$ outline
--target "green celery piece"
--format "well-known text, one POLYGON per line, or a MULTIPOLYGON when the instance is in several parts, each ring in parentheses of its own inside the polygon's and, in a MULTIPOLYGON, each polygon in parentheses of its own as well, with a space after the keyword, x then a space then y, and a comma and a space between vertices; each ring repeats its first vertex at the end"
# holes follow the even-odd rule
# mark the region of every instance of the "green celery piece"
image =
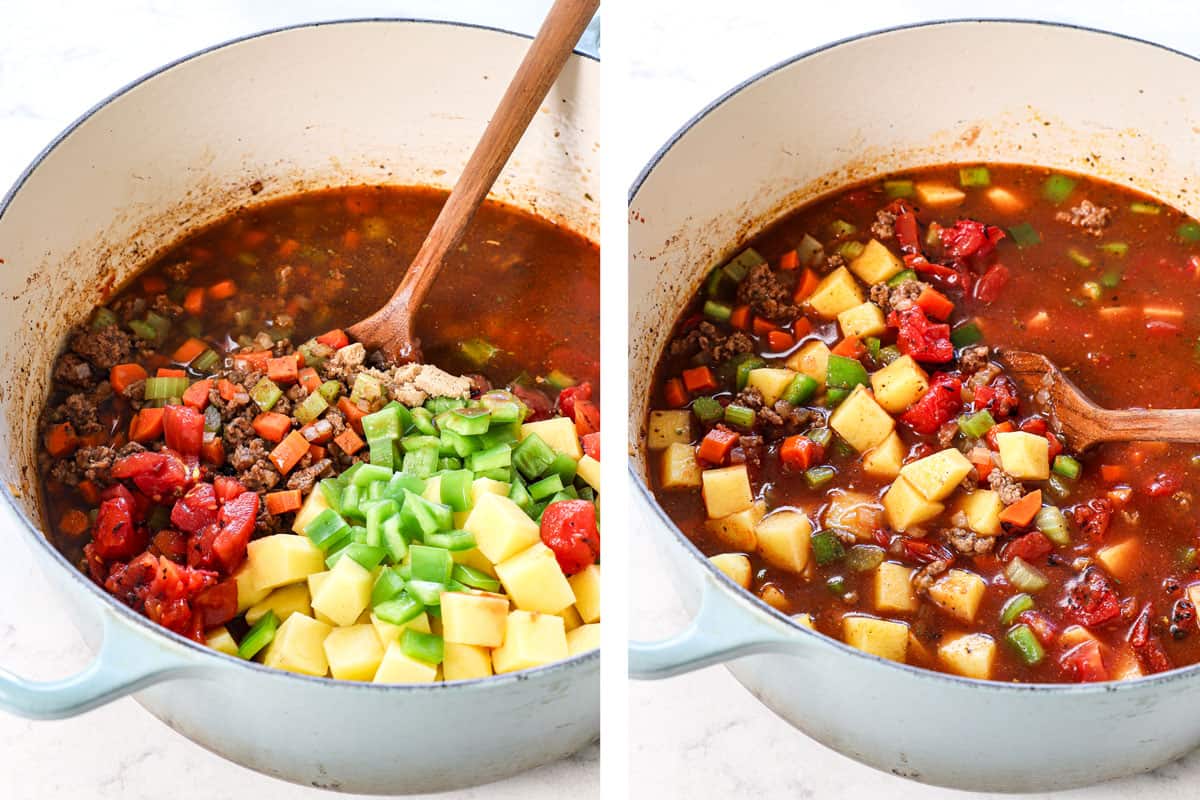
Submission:
POLYGON ((268 411, 275 405, 282 395, 282 390, 272 381, 268 378, 264 376, 252 388, 249 393, 252 400, 259 406, 262 411, 268 411))
POLYGON ((294 409, 293 413, 297 420, 303 425, 310 424, 320 417, 329 407, 329 405, 325 398, 319 392, 311 394, 294 409))
POLYGON ((269 611, 253 625, 242 640, 238 647, 238 656, 243 659, 248 660, 253 658, 274 639, 279 623, 279 619, 273 611, 269 611))
POLYGON ((318 392, 326 401, 330 405, 336 403, 340 395, 342 388, 339 382, 330 380, 323 383, 318 387, 318 392))
POLYGON ((350 401, 361 407, 371 407, 384 398, 381 382, 376 378, 362 371, 356 377, 351 392, 350 401))

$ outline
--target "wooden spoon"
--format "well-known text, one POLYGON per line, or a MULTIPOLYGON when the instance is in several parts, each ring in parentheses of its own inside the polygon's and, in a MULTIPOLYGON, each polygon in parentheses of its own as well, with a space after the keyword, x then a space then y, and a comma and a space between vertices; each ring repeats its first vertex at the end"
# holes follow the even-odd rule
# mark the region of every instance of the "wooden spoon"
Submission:
POLYGON ((393 363, 420 359, 419 343, 413 334, 414 318, 447 256, 458 244, 478 207, 484 200, 599 6, 599 0, 556 0, 525 56, 463 172, 395 292, 386 304, 373 314, 349 327, 348 332, 369 349, 380 349, 393 363))
POLYGON ((1056 429, 1064 435, 1072 448, 1081 452, 1098 443, 1135 441, 1200 442, 1200 409, 1133 409, 1113 410, 1101 408, 1092 402, 1044 355, 1020 351, 1000 351, 995 355, 1024 393, 1037 398, 1040 392, 1046 392, 1043 405, 1056 429))

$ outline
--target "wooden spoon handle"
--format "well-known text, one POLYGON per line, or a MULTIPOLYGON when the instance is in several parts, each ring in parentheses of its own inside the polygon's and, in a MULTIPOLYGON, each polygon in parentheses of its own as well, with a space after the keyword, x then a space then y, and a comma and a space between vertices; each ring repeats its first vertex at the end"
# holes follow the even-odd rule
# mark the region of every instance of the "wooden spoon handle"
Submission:
POLYGON ((1096 441, 1109 442, 1138 441, 1189 442, 1200 443, 1200 409, 1139 409, 1135 410, 1106 410, 1097 418, 1096 441))

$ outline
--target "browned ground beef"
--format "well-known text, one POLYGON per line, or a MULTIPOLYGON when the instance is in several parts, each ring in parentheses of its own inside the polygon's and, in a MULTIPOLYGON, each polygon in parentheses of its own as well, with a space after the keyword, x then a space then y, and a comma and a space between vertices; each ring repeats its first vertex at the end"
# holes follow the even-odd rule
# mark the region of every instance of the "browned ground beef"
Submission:
POLYGON ((894 287, 890 287, 885 283, 873 284, 869 291, 869 296, 872 302, 881 307, 885 313, 910 307, 929 285, 920 281, 909 279, 894 287))
POLYGON ((82 394, 73 394, 68 396, 62 407, 63 412, 66 418, 72 425, 78 435, 85 436, 101 430, 96 403, 90 396, 82 394))
POLYGON ((959 365, 960 371, 964 376, 974 374, 988 365, 990 352, 987 345, 976 345, 962 349, 959 358, 959 365))
POLYGON ((793 406, 785 400, 780 399, 771 407, 764 406, 758 410, 758 420, 767 427, 768 435, 773 439, 794 434, 807 427, 820 417, 819 413, 811 409, 800 406, 793 406))
POLYGON ((1001 501, 1006 505, 1011 505, 1017 502, 1024 494, 1024 489, 1020 482, 998 468, 993 468, 988 475, 988 482, 991 489, 997 492, 1001 501))
POLYGON ((333 466, 331 461, 327 458, 318 461, 305 468, 294 471, 289 477, 287 483, 287 489, 298 489, 307 494, 318 480, 329 477, 333 474, 333 466))
POLYGON ((269 451, 261 439, 255 438, 246 443, 236 446, 229 457, 229 463, 236 471, 238 480, 249 490, 259 492, 273 489, 279 482, 281 477, 278 471, 268 457, 269 451))
POLYGON ((719 363, 737 354, 751 352, 755 349, 754 341, 744 333, 736 331, 726 336, 710 323, 703 320, 694 328, 684 335, 677 338, 669 344, 669 350, 672 356, 695 356, 696 362, 705 364, 719 363))
POLYGON ((1056 219, 1080 228, 1090 235, 1099 237, 1102 233, 1104 228, 1111 222, 1113 212, 1111 208, 1096 205, 1085 199, 1068 211, 1061 211, 1056 214, 1056 219))
POLYGON ((885 209, 880 209, 876 214, 876 220, 871 227, 871 231, 874 236, 880 239, 890 239, 895 237, 895 226, 896 215, 892 212, 885 209))
POLYGON ((995 545, 995 537, 980 536, 969 530, 962 528, 951 528, 943 531, 943 536, 948 544, 960 553, 967 555, 981 555, 991 552, 995 545))
POLYGON ((185 312, 182 306, 174 302, 165 294, 161 294, 154 297, 151 306, 152 310, 161 315, 170 319, 174 319, 182 315, 185 312))
POLYGON ((841 267, 846 266, 846 260, 840 253, 833 253, 826 258, 823 264, 823 270, 827 272, 831 272, 841 267))
POLYGON ((916 570, 912 578, 912 585, 915 591, 919 593, 925 593, 939 576, 949 568, 950 562, 943 560, 936 560, 916 570))
POLYGON ((88 362, 78 355, 66 352, 58 362, 53 371, 53 380, 57 383, 74 388, 87 389, 95 385, 96 381, 91 367, 88 362))
POLYGON ((82 330, 72 336, 69 343, 69 350, 85 358, 100 370, 109 370, 114 366, 129 360, 134 350, 132 335, 124 332, 114 324, 96 331, 82 330))
POLYGON ((739 284, 737 294, 738 303, 749 305, 755 314, 777 323, 791 322, 801 311, 791 301, 792 290, 781 275, 773 270, 764 262, 752 267, 746 276, 739 284))

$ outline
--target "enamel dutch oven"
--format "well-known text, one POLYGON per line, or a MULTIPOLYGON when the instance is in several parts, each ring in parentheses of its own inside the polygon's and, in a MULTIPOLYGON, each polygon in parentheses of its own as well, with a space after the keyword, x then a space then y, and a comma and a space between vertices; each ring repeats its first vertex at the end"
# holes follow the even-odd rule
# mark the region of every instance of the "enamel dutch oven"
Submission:
POLYGON ((1068 788, 1153 769, 1200 745, 1200 665, 1126 682, 1094 685, 1018 685, 965 679, 881 660, 806 629, 737 588, 710 565, 656 504, 645 480, 644 427, 651 376, 674 320, 708 270, 787 210, 841 185, 888 171, 949 162, 1017 162, 1074 170, 1147 191, 1196 216, 1200 207, 1200 61, 1141 41, 1090 30, 1032 22, 956 21, 885 31, 824 47, 768 69, 714 102, 677 133, 649 164, 631 190, 629 247, 631 472, 643 524, 663 549, 694 622, 667 642, 632 644, 629 661, 635 678, 662 678, 721 662, 763 703, 810 737, 862 763, 919 781, 962 789, 1020 792, 1068 788))
MULTIPOLYGON (((16 524, 7 536, 24 539, 67 604, 96 659, 84 671, 65 680, 37 683, 0 671, 0 708, 32 718, 73 716, 132 693, 140 704, 187 738, 241 765, 300 784, 364 793, 420 793, 488 783, 564 757, 599 738, 599 652, 533 670, 483 680, 421 685, 378 685, 311 678, 273 670, 223 655, 160 628, 110 598, 48 544, 43 536, 37 487, 35 426, 57 350, 70 326, 85 318, 106 287, 118 286, 153 254, 183 233, 241 206, 311 188, 362 183, 422 184, 450 188, 529 43, 523 36, 470 26, 402 20, 368 20, 302 26, 253 36, 184 59, 131 85, 85 115, 39 155, 0 205, 0 337, 12 344, 0 353, 0 483, 16 524)), ((492 194, 596 239, 598 231, 599 64, 578 53, 572 57, 492 194)))

